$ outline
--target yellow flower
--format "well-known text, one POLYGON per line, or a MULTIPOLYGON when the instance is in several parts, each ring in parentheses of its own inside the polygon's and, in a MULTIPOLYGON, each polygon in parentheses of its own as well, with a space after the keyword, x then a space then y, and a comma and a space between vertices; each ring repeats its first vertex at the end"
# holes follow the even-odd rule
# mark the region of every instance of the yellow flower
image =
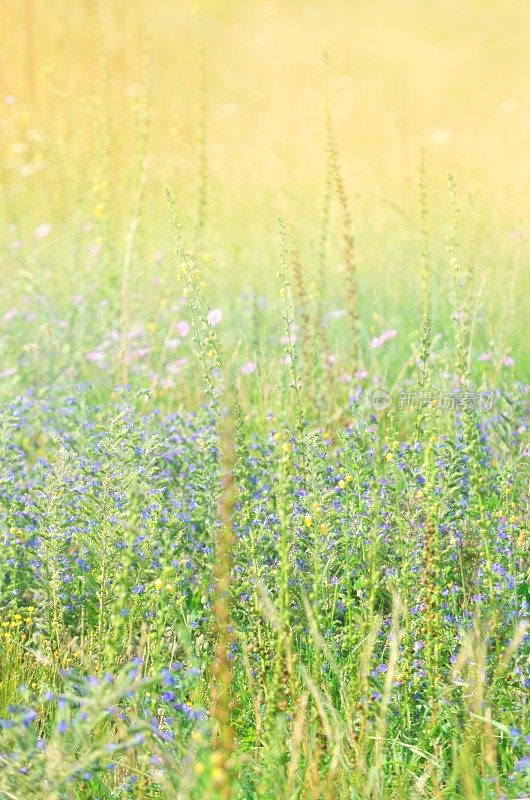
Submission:
POLYGON ((352 482, 353 481, 353 477, 350 473, 346 478, 346 481, 348 484, 352 482))
POLYGON ((165 589, 169 594, 173 594, 175 590, 173 585, 171 584, 166 584, 165 589))
POLYGON ((346 487, 346 483, 343 479, 339 480, 337 485, 339 489, 343 489, 346 487))
POLYGON ((311 515, 310 514, 306 514, 304 518, 304 523, 307 528, 310 528, 313 522, 313 519, 311 515))
POLYGON ((154 582, 154 586, 157 591, 158 591, 162 588, 163 584, 163 580, 161 578, 157 578, 154 582))
POLYGON ((218 786, 223 784, 226 780, 227 774, 226 770, 222 767, 214 767, 211 773, 212 779, 214 784, 218 786))
POLYGON ((393 460, 394 459, 394 455, 392 452, 388 452, 385 457, 387 462, 389 462, 393 460))

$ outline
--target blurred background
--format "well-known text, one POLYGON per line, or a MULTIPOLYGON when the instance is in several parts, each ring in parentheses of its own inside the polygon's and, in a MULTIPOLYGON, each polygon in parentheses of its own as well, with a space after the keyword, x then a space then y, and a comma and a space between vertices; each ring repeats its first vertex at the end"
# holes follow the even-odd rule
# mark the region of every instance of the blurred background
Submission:
MULTIPOLYGON (((192 242, 202 202, 206 220, 203 234, 214 263, 210 277, 214 293, 243 287, 250 280, 267 294, 276 262, 275 215, 283 215, 309 266, 317 248, 326 169, 324 100, 328 98, 357 236, 359 269, 366 301, 408 306, 419 260, 418 165, 424 149, 431 211, 432 245, 438 271, 443 273, 444 239, 448 224, 447 173, 453 173, 462 205, 462 237, 478 278, 477 291, 497 310, 526 294, 524 260, 530 196, 528 43, 530 39, 530 8, 526 0, 370 0, 203 1, 199 4, 178 0, 2 0, 0 61, 3 251, 2 304, 20 285, 20 275, 71 296, 81 281, 102 279, 95 267, 97 250, 111 242, 121 254, 144 155, 149 154, 142 224, 132 267, 133 283, 142 285, 141 303, 163 291, 171 279, 170 234, 162 187, 169 185, 176 196, 179 216, 192 242)), ((340 226, 332 227, 329 285, 340 275, 340 226)), ((445 291, 435 282, 435 295, 445 291)))

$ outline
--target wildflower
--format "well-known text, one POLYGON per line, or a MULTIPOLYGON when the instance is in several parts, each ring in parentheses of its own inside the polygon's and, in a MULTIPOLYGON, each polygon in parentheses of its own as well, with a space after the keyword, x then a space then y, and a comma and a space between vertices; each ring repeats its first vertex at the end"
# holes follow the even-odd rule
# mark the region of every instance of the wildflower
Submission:
POLYGON ((241 374, 246 375, 252 374, 252 373, 256 371, 257 366, 255 362, 251 361, 250 361, 248 362, 247 362, 243 365, 242 366, 240 370, 241 374))
POLYGON ((151 351, 151 347, 145 347, 143 348, 137 348, 132 351, 131 356, 133 360, 140 360, 146 357, 151 351))
POLYGON ((485 352, 479 355, 477 360, 481 362, 487 362, 491 361, 492 357, 492 356, 491 352, 485 352))
POLYGON ((35 230, 34 235, 37 240, 42 240, 48 236, 51 232, 51 226, 46 223, 41 223, 35 230))
POLYGON ((105 361, 107 357, 105 353, 100 350, 94 350, 94 351, 87 353, 85 357, 88 362, 95 363, 101 363, 105 361))
POLYGON ((184 357, 169 363, 166 368, 168 372, 175 375, 180 373, 182 369, 187 363, 188 359, 184 357))
POLYGON ((143 336, 144 332, 144 326, 138 323, 133 325, 127 333, 127 338, 131 340, 143 336))
POLYGON ((185 338, 189 335, 190 329, 188 322, 182 320, 177 322, 176 327, 177 332, 180 337, 185 338))
POLYGON ((513 358, 509 356, 505 356, 502 360, 502 364, 506 367, 510 367, 514 366, 515 362, 514 358, 513 358))
POLYGON ((391 329, 382 332, 379 336, 375 337, 371 340, 371 346, 373 350, 381 346, 388 340, 394 338, 397 334, 397 330, 391 329))
POLYGON ((8 322, 12 320, 17 314, 17 310, 16 308, 12 308, 7 311, 4 314, 2 318, 2 322, 8 322))
POLYGON ((313 522, 313 519, 311 515, 310 514, 306 514, 304 517, 304 525, 308 528, 310 528, 313 522))
POLYGON ((223 314, 221 309, 213 309, 208 313, 207 318, 209 324, 213 327, 220 323, 223 318, 223 314))

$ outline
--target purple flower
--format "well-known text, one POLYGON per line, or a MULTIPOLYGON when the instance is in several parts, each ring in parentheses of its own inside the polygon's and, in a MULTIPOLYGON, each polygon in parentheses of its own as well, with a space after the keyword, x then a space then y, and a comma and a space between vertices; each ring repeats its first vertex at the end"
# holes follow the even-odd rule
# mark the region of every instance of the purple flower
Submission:
POLYGON ((379 336, 374 337, 371 341, 371 346, 373 350, 381 346, 388 340, 393 338, 397 335, 397 331, 395 329, 391 329, 382 332, 379 336))
POLYGON ((255 362, 251 361, 250 361, 242 365, 242 366, 240 370, 241 374, 246 375, 252 374, 256 370, 257 366, 255 362))
POLYGON ((213 309, 208 313, 207 318, 208 323, 213 327, 220 323, 223 318, 223 314, 221 309, 213 309))
POLYGON ((187 364, 187 358, 184 357, 169 363, 166 368, 168 372, 175 375, 179 373, 183 367, 187 364))
POLYGON ((186 338, 189 335, 190 329, 188 322, 182 320, 176 323, 176 328, 177 332, 182 338, 186 338))
POLYGON ((86 360, 92 363, 103 363, 106 359, 106 354, 100 350, 95 350, 85 355, 86 360))
POLYGON ((7 311, 4 314, 2 318, 2 322, 8 322, 12 320, 17 314, 17 310, 16 308, 12 308, 7 311))

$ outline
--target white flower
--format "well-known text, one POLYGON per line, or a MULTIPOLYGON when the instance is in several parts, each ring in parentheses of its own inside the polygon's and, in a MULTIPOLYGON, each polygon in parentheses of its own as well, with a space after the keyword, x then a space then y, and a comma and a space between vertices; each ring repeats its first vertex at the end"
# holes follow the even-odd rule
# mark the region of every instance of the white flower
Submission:
POLYGON ((47 223, 43 223, 36 227, 34 234, 36 239, 41 240, 47 237, 51 233, 52 227, 47 223))

